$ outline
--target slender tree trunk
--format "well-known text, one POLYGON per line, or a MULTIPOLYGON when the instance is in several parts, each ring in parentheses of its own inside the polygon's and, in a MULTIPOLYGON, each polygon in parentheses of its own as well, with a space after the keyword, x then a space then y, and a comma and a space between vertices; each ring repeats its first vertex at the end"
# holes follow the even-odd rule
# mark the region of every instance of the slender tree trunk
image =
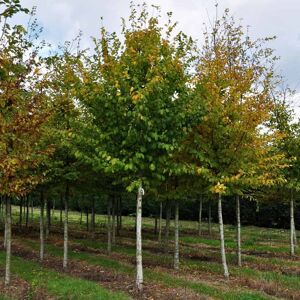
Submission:
POLYGON ((86 214, 86 229, 88 233, 89 230, 89 212, 87 207, 86 214))
POLYGON ((237 260, 238 266, 242 266, 241 249, 241 229, 240 212, 240 199, 238 194, 236 197, 236 206, 237 230, 237 260))
POLYGON ((4 248, 6 248, 7 242, 7 233, 8 227, 7 222, 8 210, 7 197, 6 195, 4 200, 5 202, 5 209, 4 224, 4 239, 3 244, 4 248))
MULTIPOLYGON (((297 234, 295 224, 295 220, 294 223, 294 231, 293 229, 294 235, 294 245, 297 246, 297 234)), ((295 206, 295 203, 294 204, 295 206)))
POLYGON ((136 217, 136 265, 137 263, 136 269, 137 267, 136 281, 137 289, 140 291, 144 290, 143 289, 143 275, 142 254, 142 198, 144 194, 144 190, 143 189, 141 185, 138 190, 137 200, 136 217))
POLYGON ((162 215, 163 211, 162 202, 161 200, 160 205, 159 220, 159 226, 158 237, 158 241, 161 242, 162 230, 162 215))
POLYGON ((43 190, 42 192, 41 190, 40 197, 40 260, 43 261, 44 257, 44 207, 45 203, 43 190))
POLYGON ((47 196, 46 203, 46 225, 45 238, 48 239, 50 231, 51 221, 51 204, 47 196))
POLYGON ((52 218, 55 214, 55 197, 53 200, 52 213, 52 218))
POLYGON ((295 227, 294 222, 294 201, 292 192, 291 191, 290 208, 290 255, 293 256, 295 255, 294 235, 294 231, 295 227))
POLYGON ((29 218, 29 204, 30 198, 28 194, 26 197, 26 228, 28 228, 29 218))
POLYGON ((69 184, 67 181, 66 185, 65 198, 64 209, 65 207, 64 222, 64 245, 63 262, 63 268, 67 268, 68 260, 68 212, 69 194, 69 184))
POLYGON ((115 215, 116 210, 115 207, 115 198, 113 198, 112 213, 112 244, 115 245, 116 239, 116 225, 115 218, 116 220, 115 215))
POLYGON ((93 197, 92 203, 91 218, 91 226, 92 238, 95 238, 95 200, 93 197))
POLYGON ((6 258, 5 277, 5 284, 7 287, 10 283, 11 262, 11 220, 11 201, 10 197, 7 197, 6 204, 6 217, 7 221, 6 246, 6 258))
POLYGON ((31 222, 33 225, 34 217, 34 205, 33 201, 34 201, 32 197, 31 202, 31 222))
POLYGON ((166 217, 165 235, 165 240, 168 240, 169 238, 170 225, 171 213, 171 206, 169 201, 167 201, 166 217))
POLYGON ((174 269, 177 270, 179 269, 179 203, 180 202, 176 201, 175 206, 175 228, 174 245, 174 269))
POLYGON ((122 229, 122 200, 121 196, 119 200, 120 202, 119 203, 120 217, 119 223, 120 229, 121 231, 122 229))
POLYGON ((225 247, 224 234, 224 229, 222 211, 222 201, 221 194, 219 194, 218 201, 218 209, 219 225, 220 237, 221 251, 222 263, 224 272, 224 276, 227 280, 229 278, 229 274, 226 259, 225 247))
POLYGON ((120 236, 120 218, 121 214, 120 207, 120 198, 118 198, 117 203, 117 220, 116 235, 119 236, 120 236))
POLYGON ((158 226, 158 217, 157 213, 155 213, 154 224, 154 234, 156 237, 158 226))
POLYGON ((199 207, 199 213, 198 228, 198 235, 201 236, 202 230, 202 205, 203 199, 202 201, 202 196, 200 196, 199 207))
POLYGON ((3 207, 3 198, 4 197, 0 196, 0 217, 1 221, 5 222, 4 221, 4 217, 3 210, 4 205, 3 207))
POLYGON ((209 200, 208 215, 208 227, 209 235, 212 236, 212 224, 211 209, 211 203, 209 200))
POLYGON ((19 218, 19 226, 21 227, 22 225, 23 211, 22 207, 23 209, 23 197, 21 197, 20 199, 20 203, 19 218))
POLYGON ((108 199, 107 212, 107 230, 108 236, 107 247, 107 251, 110 256, 111 252, 112 245, 111 224, 111 198, 108 199))

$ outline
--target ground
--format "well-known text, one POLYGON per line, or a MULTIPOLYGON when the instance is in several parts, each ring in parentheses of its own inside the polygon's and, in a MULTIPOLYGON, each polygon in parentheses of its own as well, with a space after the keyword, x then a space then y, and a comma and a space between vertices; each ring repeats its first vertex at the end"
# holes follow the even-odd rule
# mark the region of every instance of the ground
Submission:
POLYGON ((50 235, 46 242, 44 262, 39 263, 39 244, 38 209, 36 209, 28 227, 17 225, 17 208, 15 208, 13 234, 12 285, 8 288, 4 288, 3 277, 4 273, 5 255, 1 239, 0 258, 0 299, 150 299, 279 299, 300 299, 300 256, 289 257, 289 232, 285 230, 250 227, 242 227, 243 253, 243 267, 236 266, 235 241, 235 226, 225 225, 226 248, 230 275, 229 281, 223 278, 220 256, 217 224, 213 224, 213 231, 211 237, 208 233, 207 226, 204 222, 201 237, 197 233, 197 222, 181 221, 180 228, 180 271, 173 270, 173 235, 172 226, 169 240, 159 243, 154 232, 154 219, 144 217, 143 226, 143 258, 145 283, 143 293, 138 293, 135 288, 135 242, 134 217, 123 217, 123 227, 112 249, 112 254, 108 255, 106 249, 107 237, 106 233, 105 216, 97 215, 96 220, 97 225, 95 238, 87 231, 84 221, 80 225, 80 215, 74 212, 70 212, 69 264, 67 270, 63 270, 62 265, 63 241, 62 228, 59 224, 59 212, 55 211, 50 235))

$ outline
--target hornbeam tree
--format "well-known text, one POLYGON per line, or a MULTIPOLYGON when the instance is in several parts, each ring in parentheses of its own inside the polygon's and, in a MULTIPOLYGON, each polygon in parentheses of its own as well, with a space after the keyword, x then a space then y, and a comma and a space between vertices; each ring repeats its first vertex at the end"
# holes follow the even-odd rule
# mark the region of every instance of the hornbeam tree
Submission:
MULTIPOLYGON (((47 74, 40 74, 40 70, 43 66, 43 60, 39 55, 41 45, 34 46, 23 26, 19 25, 11 25, 10 18, 20 11, 28 14, 28 10, 22 8, 18 0, 11 1, 0 1, 0 22, 1 26, 0 41, 0 160, 0 193, 6 200, 6 259, 5 282, 7 286, 10 282, 11 238, 11 199, 25 195, 44 178, 44 174, 38 173, 38 168, 52 151, 49 145, 44 146, 40 142, 45 130, 45 125, 50 114, 47 97, 45 91, 47 87, 47 74)), ((36 28, 32 26, 33 33, 36 28)))
POLYGON ((195 172, 206 181, 211 192, 218 200, 218 209, 221 255, 224 272, 224 276, 228 278, 229 274, 226 260, 222 210, 222 196, 241 192, 245 186, 270 184, 275 181, 277 172, 272 172, 280 166, 284 167, 283 155, 272 152, 274 142, 278 136, 277 132, 266 127, 274 107, 272 92, 278 82, 278 78, 274 74, 274 64, 276 60, 271 49, 267 48, 265 44, 269 39, 262 39, 253 41, 246 35, 242 26, 236 25, 234 19, 229 16, 227 9, 222 18, 217 20, 211 29, 205 33, 205 40, 197 69, 197 78, 195 85, 200 97, 205 103, 206 114, 201 122, 193 130, 186 142, 187 149, 196 165, 195 172))
POLYGON ((284 176, 287 182, 279 187, 278 193, 281 193, 283 197, 286 201, 286 195, 289 195, 288 199, 290 206, 290 255, 294 257, 295 251, 296 235, 294 215, 295 193, 300 191, 299 172, 299 165, 300 159, 299 155, 300 147, 300 122, 294 122, 294 112, 289 107, 286 99, 288 95, 285 95, 291 91, 288 90, 284 91, 282 100, 277 101, 276 109, 274 111, 273 118, 271 122, 274 127, 278 129, 282 133, 283 137, 277 144, 278 150, 283 152, 289 160, 289 167, 284 170, 284 176))
POLYGON ((83 87, 81 91, 82 95, 82 102, 92 116, 93 124, 98 134, 93 160, 96 168, 101 169, 108 174, 113 174, 117 180, 121 179, 126 185, 129 191, 137 191, 136 257, 137 267, 136 285, 140 291, 143 286, 141 221, 142 209, 142 198, 145 191, 155 190, 155 185, 164 181, 169 174, 184 171, 187 167, 176 163, 171 159, 180 146, 180 141, 189 131, 189 121, 186 116, 190 114, 189 102, 191 91, 189 68, 194 60, 192 54, 194 46, 193 41, 182 33, 173 34, 175 25, 169 20, 165 26, 159 27, 159 17, 149 17, 146 5, 142 6, 139 13, 137 8, 132 4, 129 25, 123 22, 122 39, 118 38, 116 34, 109 34, 102 28, 100 40, 95 39, 96 51, 95 56, 87 61, 88 67, 83 69, 82 76, 83 87))

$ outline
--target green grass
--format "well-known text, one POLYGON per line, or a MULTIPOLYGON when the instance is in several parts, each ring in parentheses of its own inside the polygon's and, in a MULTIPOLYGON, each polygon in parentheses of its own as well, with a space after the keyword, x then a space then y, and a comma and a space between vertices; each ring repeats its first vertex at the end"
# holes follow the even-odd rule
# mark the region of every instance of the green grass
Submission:
MULTIPOLYGON (((208 284, 200 282, 196 282, 173 276, 164 272, 155 270, 145 269, 144 272, 145 280, 153 281, 170 287, 179 288, 187 288, 199 294, 213 297, 217 299, 227 299, 231 300, 238 299, 271 299, 268 296, 258 292, 241 290, 237 290, 228 292, 217 287, 208 285, 208 284)), ((135 275, 135 267, 126 263, 114 260, 113 258, 109 258, 102 255, 95 255, 83 252, 79 252, 69 251, 69 255, 70 259, 75 259, 87 262, 91 264, 100 266, 109 270, 113 270, 133 276, 135 275)), ((50 254, 58 257, 62 257, 62 248, 48 244, 46 246, 46 251, 50 254)), ((39 246, 37 242, 27 240, 26 244, 37 250, 39 246)), ((103 249, 103 244, 96 242, 97 248, 103 249)))
MULTIPOLYGON (((205 235, 197 237, 197 222, 189 221, 180 221, 180 253, 185 255, 180 258, 182 272, 177 277, 169 271, 173 261, 173 222, 171 226, 169 244, 160 245, 153 234, 154 220, 150 218, 143 218, 143 228, 149 230, 143 233, 143 260, 151 266, 144 269, 145 280, 159 283, 173 288, 186 288, 199 294, 206 295, 215 299, 268 299, 268 296, 261 292, 251 288, 244 288, 242 284, 226 288, 226 284, 220 281, 220 276, 223 272, 220 262, 218 231, 218 224, 213 224, 213 236, 208 236, 205 223, 202 227, 205 235), (147 250, 147 246, 157 250, 167 246, 170 252, 153 253, 152 249, 147 250), (201 278, 202 273, 211 276, 209 282, 201 278), (188 273, 198 274, 194 280, 189 280, 188 273), (163 266, 163 268, 152 268, 156 265, 163 266)), ((225 224, 225 241, 230 273, 233 279, 241 279, 258 281, 263 284, 274 283, 276 287, 286 291, 296 292, 300 290, 300 278, 293 274, 287 275, 281 273, 277 270, 281 266, 295 268, 300 267, 299 259, 293 260, 289 259, 289 231, 281 229, 258 228, 253 226, 242 227, 242 250, 250 253, 242 255, 245 267, 240 268, 236 266, 236 257, 235 250, 236 246, 235 237, 236 231, 235 226, 225 224), (260 257, 258 252, 265 252, 269 257, 260 257), (264 270, 255 267, 257 265, 264 266, 264 270)), ((136 220, 132 217, 123 217, 123 227, 122 238, 117 238, 118 245, 112 247, 114 254, 110 257, 106 255, 106 242, 103 235, 99 235, 100 239, 71 239, 71 241, 83 246, 100 250, 100 255, 81 251, 69 251, 70 259, 83 261, 90 264, 100 266, 105 269, 129 275, 135 277, 134 259, 135 255, 135 244, 133 227, 136 220)), ((70 230, 82 231, 86 234, 85 216, 83 220, 83 224, 79 224, 80 214, 76 212, 69 212, 70 230)), ((97 233, 106 234, 106 215, 96 215, 97 233)), ((54 256, 62 257, 62 248, 47 243, 45 251, 54 256)), ((37 251, 39 247, 38 242, 31 240, 22 240, 37 251)), ((59 225, 59 211, 55 211, 52 224, 59 225)), ((39 210, 35 208, 34 219, 38 223, 39 210)), ((14 218, 17 222, 17 213, 15 209, 14 218)))
MULTIPOLYGON (((44 288, 51 295, 58 297, 61 299, 90 299, 88 300, 96 299, 128 300, 130 297, 124 294, 111 292, 97 284, 97 283, 86 280, 74 278, 70 276, 60 274, 60 273, 52 271, 42 267, 37 263, 25 260, 18 257, 12 257, 12 272, 20 277, 30 283, 30 292, 33 293, 38 288, 44 288)), ((4 266, 5 258, 5 254, 2 250, 0 253, 0 264, 4 266)))

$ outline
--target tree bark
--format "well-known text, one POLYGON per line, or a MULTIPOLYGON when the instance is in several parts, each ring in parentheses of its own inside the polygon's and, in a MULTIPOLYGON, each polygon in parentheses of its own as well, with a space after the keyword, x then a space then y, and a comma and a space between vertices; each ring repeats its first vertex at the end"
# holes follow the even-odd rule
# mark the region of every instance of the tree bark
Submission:
POLYGON ((31 202, 31 222, 33 225, 34 217, 34 205, 33 201, 34 201, 32 197, 31 202))
POLYGON ((63 222, 63 216, 62 218, 63 212, 62 214, 63 210, 64 202, 63 198, 63 194, 61 191, 60 198, 60 226, 62 226, 63 222))
POLYGON ((42 192, 41 190, 40 197, 40 261, 43 261, 44 257, 44 207, 45 203, 43 190, 42 192))
POLYGON ((89 212, 87 207, 86 214, 86 229, 88 233, 89 230, 89 212))
POLYGON ((290 255, 293 256, 295 255, 294 235, 295 224, 294 223, 294 201, 292 192, 291 191, 290 208, 290 255))
POLYGON ((115 215, 116 217, 115 211, 116 213, 115 205, 116 207, 115 203, 116 205, 115 201, 115 197, 113 198, 112 209, 112 244, 115 245, 116 239, 116 222, 115 222, 116 220, 115 215))
POLYGON ((170 225, 171 213, 171 206, 169 201, 167 201, 166 217, 165 235, 165 240, 168 240, 169 238, 170 225))
POLYGON ((121 198, 118 198, 117 203, 117 219, 116 234, 118 236, 120 236, 120 219, 121 215, 120 204, 121 198))
POLYGON ((10 197, 6 197, 6 213, 7 225, 6 232, 7 230, 6 237, 6 257, 5 276, 5 284, 7 287, 10 283, 11 261, 11 218, 11 201, 10 197))
POLYGON ((212 224, 211 220, 212 222, 211 211, 211 203, 209 200, 208 215, 208 227, 209 235, 211 238, 212 234, 212 224))
POLYGON ((237 260, 238 266, 242 266, 241 249, 241 229, 240 212, 240 199, 238 194, 236 197, 236 209, 237 227, 237 260))
POLYGON ((53 200, 52 213, 52 218, 55 214, 55 197, 53 200))
POLYGON ((6 248, 7 242, 7 232, 8 228, 7 221, 8 210, 7 197, 6 195, 4 200, 5 202, 5 209, 4 224, 4 239, 3 244, 4 248, 6 248))
POLYGON ((20 200, 19 215, 19 226, 21 227, 22 225, 23 211, 22 207, 23 209, 23 197, 21 197, 20 200))
POLYGON ((155 213, 154 222, 154 234, 156 237, 158 226, 158 218, 157 213, 155 213))
POLYGON ((162 230, 162 216, 163 212, 162 201, 160 203, 159 221, 159 226, 158 237, 158 241, 161 242, 162 230))
POLYGON ((229 278, 229 274, 226 259, 225 247, 224 236, 224 229, 222 211, 222 201, 221 194, 219 194, 218 201, 218 208, 219 226, 220 235, 221 253, 222 263, 224 272, 224 276, 227 280, 229 278))
POLYGON ((198 228, 198 235, 201 236, 202 230, 202 201, 203 203, 202 199, 202 196, 200 196, 199 207, 199 213, 198 228))
POLYGON ((93 197, 92 203, 91 218, 91 227, 92 237, 94 240, 95 236, 95 200, 93 197))
POLYGON ((50 231, 51 221, 51 204, 47 196, 46 201, 46 225, 45 238, 48 239, 50 231))
POLYGON ((111 252, 112 245, 111 232, 111 198, 108 199, 107 210, 107 230, 108 236, 107 247, 107 251, 110 256, 111 252))
POLYGON ((144 290, 143 289, 143 275, 142 254, 142 198, 144 194, 144 191, 141 185, 138 190, 137 200, 136 217, 136 260, 137 268, 136 281, 137 289, 140 291, 144 290))
POLYGON ((26 197, 26 228, 28 228, 29 218, 29 204, 30 198, 28 194, 26 197))
POLYGON ((63 268, 67 268, 68 260, 68 212, 69 194, 69 184, 67 181, 66 186, 65 197, 64 202, 65 206, 64 221, 64 245, 63 262, 63 268))
MULTIPOLYGON (((297 234, 295 224, 295 220, 294 223, 294 242, 295 248, 297 245, 297 234)), ((295 202, 294 205, 295 207, 295 202)))
POLYGON ((175 228, 174 245, 174 269, 177 270, 179 269, 179 203, 180 202, 176 201, 175 208, 175 228))

